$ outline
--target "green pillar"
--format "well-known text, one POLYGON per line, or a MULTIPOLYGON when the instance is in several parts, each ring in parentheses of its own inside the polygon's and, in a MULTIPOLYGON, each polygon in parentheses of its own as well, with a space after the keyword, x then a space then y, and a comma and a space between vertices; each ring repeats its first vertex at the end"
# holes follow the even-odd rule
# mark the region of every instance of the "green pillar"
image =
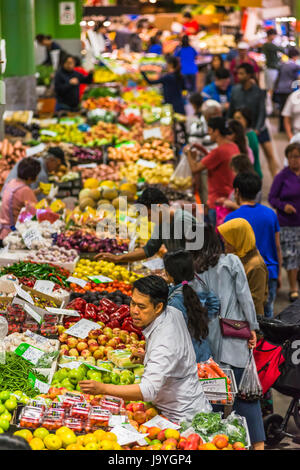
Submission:
POLYGON ((1 0, 1 12, 2 36, 6 41, 7 68, 6 68, 5 77, 11 77, 31 75, 35 74, 34 47, 34 0, 1 0))

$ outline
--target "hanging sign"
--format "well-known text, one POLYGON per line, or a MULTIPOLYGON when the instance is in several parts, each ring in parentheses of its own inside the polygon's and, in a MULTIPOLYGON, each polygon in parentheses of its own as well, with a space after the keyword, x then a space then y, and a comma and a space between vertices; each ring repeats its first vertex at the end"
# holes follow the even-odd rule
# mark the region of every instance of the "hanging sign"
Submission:
POLYGON ((62 25, 71 25, 75 24, 76 20, 76 9, 75 2, 70 1, 68 2, 60 2, 59 5, 59 24, 62 25))

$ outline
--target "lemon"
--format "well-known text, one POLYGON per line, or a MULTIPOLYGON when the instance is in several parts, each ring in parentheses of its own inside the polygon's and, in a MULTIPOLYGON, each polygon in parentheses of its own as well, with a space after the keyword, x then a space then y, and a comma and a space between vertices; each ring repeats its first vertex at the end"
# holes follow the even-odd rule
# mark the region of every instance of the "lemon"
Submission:
POLYGON ((42 439, 37 437, 34 437, 30 442, 29 444, 33 451, 34 450, 43 450, 45 447, 44 443, 42 439))

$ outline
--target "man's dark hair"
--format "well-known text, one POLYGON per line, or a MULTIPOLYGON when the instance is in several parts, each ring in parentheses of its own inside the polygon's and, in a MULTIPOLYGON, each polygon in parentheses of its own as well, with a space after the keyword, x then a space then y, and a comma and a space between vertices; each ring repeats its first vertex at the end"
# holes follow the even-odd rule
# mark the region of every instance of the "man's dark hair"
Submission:
POLYGON ((41 170, 41 165, 40 163, 37 159, 29 157, 20 161, 17 168, 17 174, 18 178, 23 179, 21 180, 35 179, 41 170))
POLYGON ((199 109, 200 109, 204 101, 202 95, 200 93, 196 92, 192 94, 191 95, 189 99, 190 103, 196 106, 198 110, 199 109))
POLYGON ((300 51, 296 48, 291 48, 288 52, 288 57, 291 58, 291 59, 300 55, 300 51))
POLYGON ((47 37, 43 34, 37 34, 35 38, 38 43, 42 43, 42 41, 47 37))
POLYGON ((48 154, 50 154, 50 156, 53 156, 61 161, 61 164, 65 164, 65 156, 63 150, 59 147, 50 147, 48 150, 48 154))
POLYGON ((240 65, 239 65, 237 69, 239 70, 242 69, 249 75, 254 76, 254 67, 250 64, 245 62, 240 65))
POLYGON ((252 164, 249 159, 248 155, 246 154, 240 154, 233 157, 230 163, 230 167, 234 169, 234 170, 237 174, 242 173, 246 173, 253 172, 255 171, 252 164))
POLYGON ((133 284, 133 289, 137 289, 141 294, 149 296, 152 304, 156 307, 159 303, 163 303, 163 308, 165 308, 167 304, 169 291, 167 282, 163 278, 159 276, 154 275, 150 275, 143 278, 136 280, 133 284))
POLYGON ((239 190, 239 193, 242 199, 245 200, 254 201, 259 191, 261 190, 262 184, 260 177, 256 173, 252 172, 245 173, 241 173, 236 176, 233 183, 233 188, 239 190))
POLYGON ((216 79, 225 79, 230 78, 230 74, 229 70, 228 70, 224 68, 219 68, 221 69, 217 69, 215 73, 216 79))
POLYGON ((207 124, 208 126, 208 128, 210 128, 214 130, 218 130, 222 136, 228 135, 228 130, 226 127, 226 122, 225 118, 221 117, 213 117, 209 119, 207 124))
POLYGON ((275 35, 277 35, 277 33, 275 29, 274 28, 270 28, 272 29, 267 30, 267 37, 275 35))
POLYGON ((169 204, 169 202, 167 198, 163 192, 157 188, 153 187, 147 187, 140 196, 137 201, 138 204, 141 204, 147 207, 147 209, 151 209, 152 204, 153 205, 160 204, 169 204))
POLYGON ((299 154, 300 152, 300 143, 294 142, 296 143, 289 144, 285 149, 285 155, 287 159, 288 157, 288 155, 295 150, 298 150, 299 154))
POLYGON ((191 19, 192 17, 191 13, 189 12, 185 12, 183 16, 184 18, 188 18, 191 19))

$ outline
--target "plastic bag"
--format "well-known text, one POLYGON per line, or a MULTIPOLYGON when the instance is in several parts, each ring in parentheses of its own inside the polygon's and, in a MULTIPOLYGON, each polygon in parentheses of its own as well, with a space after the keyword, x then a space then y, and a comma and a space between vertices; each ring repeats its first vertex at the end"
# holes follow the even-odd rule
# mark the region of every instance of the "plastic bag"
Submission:
POLYGON ((180 160, 170 180, 170 186, 174 188, 184 190, 188 189, 192 187, 192 174, 188 160, 186 155, 183 153, 181 156, 180 160))
POLYGON ((262 385, 261 385, 257 371, 256 365, 253 354, 253 352, 251 349, 250 356, 248 362, 246 366, 240 382, 238 392, 238 397, 243 400, 248 401, 255 401, 261 399, 263 395, 262 385))

